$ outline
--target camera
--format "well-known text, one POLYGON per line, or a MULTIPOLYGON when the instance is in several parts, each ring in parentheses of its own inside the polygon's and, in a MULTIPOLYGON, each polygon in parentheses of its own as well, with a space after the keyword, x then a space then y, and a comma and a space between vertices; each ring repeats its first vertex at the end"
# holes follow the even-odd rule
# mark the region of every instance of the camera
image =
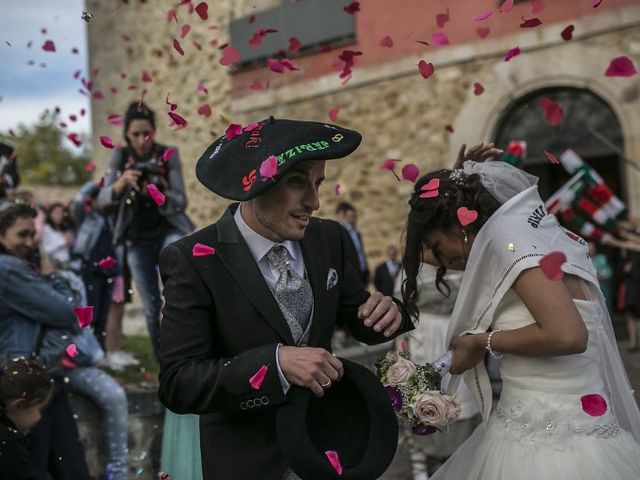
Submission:
POLYGON ((153 158, 143 162, 137 162, 132 165, 131 169, 140 172, 141 174, 138 181, 139 186, 141 187, 145 184, 156 184, 160 190, 164 183, 163 181, 167 172, 163 162, 155 158, 153 158))

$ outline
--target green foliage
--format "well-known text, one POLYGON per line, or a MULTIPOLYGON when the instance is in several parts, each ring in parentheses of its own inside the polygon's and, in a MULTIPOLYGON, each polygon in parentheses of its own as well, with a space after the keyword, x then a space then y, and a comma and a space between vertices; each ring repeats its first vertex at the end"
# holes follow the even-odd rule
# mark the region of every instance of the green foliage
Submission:
MULTIPOLYGON (((57 124, 58 119, 56 114, 45 114, 37 124, 31 126, 19 125, 15 137, 10 137, 10 143, 17 148, 18 162, 22 184, 51 185, 80 185, 91 179, 91 174, 83 168, 90 159, 88 147, 81 147, 79 154, 73 153, 63 145, 66 135, 57 124)), ((81 145, 88 145, 88 139, 84 138, 81 145)))

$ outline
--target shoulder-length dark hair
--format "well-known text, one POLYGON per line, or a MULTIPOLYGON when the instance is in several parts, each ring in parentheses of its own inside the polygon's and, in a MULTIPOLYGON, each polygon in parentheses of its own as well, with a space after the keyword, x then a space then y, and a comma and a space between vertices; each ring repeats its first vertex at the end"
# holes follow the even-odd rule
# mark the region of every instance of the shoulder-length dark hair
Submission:
MULTIPOLYGON (((478 211, 478 219, 464 228, 468 235, 476 235, 491 215, 499 208, 500 204, 481 183, 479 175, 467 175, 460 170, 443 169, 426 174, 416 182, 414 191, 409 202, 411 208, 407 220, 402 262, 406 277, 402 285, 402 293, 403 301, 411 314, 417 319, 418 311, 416 304, 418 297, 417 276, 424 260, 424 237, 427 232, 442 231, 448 232, 462 230, 457 215, 457 210, 462 207, 478 211), (426 192, 422 188, 434 179, 439 179, 438 195, 430 198, 420 198, 426 192)), ((436 288, 447 296, 451 292, 445 280, 446 267, 439 257, 435 254, 439 264, 436 276, 436 288)))

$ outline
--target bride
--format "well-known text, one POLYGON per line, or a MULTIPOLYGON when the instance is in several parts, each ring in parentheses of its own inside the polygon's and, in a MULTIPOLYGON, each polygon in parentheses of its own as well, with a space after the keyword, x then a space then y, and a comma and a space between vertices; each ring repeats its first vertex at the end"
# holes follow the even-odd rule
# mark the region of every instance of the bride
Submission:
MULTIPOLYGON (((446 291, 446 269, 465 271, 447 336, 448 347, 453 351, 452 374, 460 374, 473 393, 484 421, 437 473, 434 479, 537 480, 548 478, 567 479, 637 479, 640 474, 640 415, 621 361, 610 321, 586 245, 583 239, 562 228, 546 210, 537 190, 537 178, 503 162, 466 162, 460 169, 435 171, 419 179, 410 201, 403 266, 407 277, 403 285, 403 298, 407 307, 417 314, 416 279, 423 261, 437 266, 436 287, 446 291), (483 361, 486 352, 499 360, 503 387, 499 402, 493 407, 491 388, 483 361)), ((453 380, 448 389, 457 388, 453 380)))

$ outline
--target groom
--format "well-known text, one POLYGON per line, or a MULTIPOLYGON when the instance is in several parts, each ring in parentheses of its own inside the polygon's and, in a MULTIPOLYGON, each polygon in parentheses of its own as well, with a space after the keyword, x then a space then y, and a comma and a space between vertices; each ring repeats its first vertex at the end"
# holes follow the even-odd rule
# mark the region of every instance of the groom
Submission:
POLYGON ((291 384, 306 387, 319 397, 342 377, 342 363, 330 353, 332 332, 337 325, 348 326, 355 338, 369 344, 382 343, 414 328, 401 302, 379 293, 369 294, 360 283, 345 254, 349 239, 338 223, 311 217, 319 207, 319 189, 324 179, 325 160, 343 158, 355 150, 361 141, 360 133, 329 124, 269 118, 248 128, 231 140, 224 136, 215 141, 199 160, 195 171, 201 183, 218 195, 235 201, 217 222, 169 246, 162 254, 161 263, 165 301, 161 334, 159 400, 174 412, 200 414, 200 439, 204 478, 231 480, 297 478, 287 466, 276 439, 275 422, 278 406, 284 404, 291 384))

